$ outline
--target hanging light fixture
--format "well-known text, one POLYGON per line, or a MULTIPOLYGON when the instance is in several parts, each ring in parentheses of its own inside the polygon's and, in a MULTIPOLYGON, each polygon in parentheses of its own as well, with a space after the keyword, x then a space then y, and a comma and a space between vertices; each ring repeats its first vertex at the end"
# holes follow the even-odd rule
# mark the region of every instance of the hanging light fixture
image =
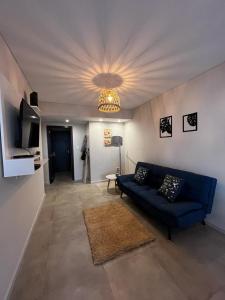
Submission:
POLYGON ((101 112, 109 112, 107 113, 119 112, 120 110, 120 99, 118 94, 116 90, 114 89, 102 89, 99 96, 98 103, 98 110, 101 112))

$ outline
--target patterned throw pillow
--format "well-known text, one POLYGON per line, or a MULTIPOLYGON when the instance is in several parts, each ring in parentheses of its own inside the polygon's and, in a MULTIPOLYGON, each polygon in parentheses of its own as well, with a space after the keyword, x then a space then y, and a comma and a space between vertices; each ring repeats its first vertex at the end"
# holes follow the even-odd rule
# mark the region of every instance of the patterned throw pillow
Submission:
POLYGON ((175 201, 179 194, 181 190, 184 183, 184 180, 180 178, 169 175, 166 175, 164 179, 163 183, 159 189, 159 193, 165 197, 171 202, 175 202, 175 201))
POLYGON ((134 176, 134 180, 139 184, 141 185, 145 184, 147 177, 149 173, 149 169, 142 167, 138 167, 138 168, 134 176))

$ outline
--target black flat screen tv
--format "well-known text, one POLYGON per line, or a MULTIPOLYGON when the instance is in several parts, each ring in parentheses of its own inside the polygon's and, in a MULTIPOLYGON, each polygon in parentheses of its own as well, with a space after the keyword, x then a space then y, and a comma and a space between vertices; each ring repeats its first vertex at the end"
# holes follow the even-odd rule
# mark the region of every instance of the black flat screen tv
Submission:
POLYGON ((32 148, 39 147, 39 142, 40 122, 40 118, 39 116, 27 102, 23 99, 22 100, 20 106, 20 147, 23 148, 32 148))

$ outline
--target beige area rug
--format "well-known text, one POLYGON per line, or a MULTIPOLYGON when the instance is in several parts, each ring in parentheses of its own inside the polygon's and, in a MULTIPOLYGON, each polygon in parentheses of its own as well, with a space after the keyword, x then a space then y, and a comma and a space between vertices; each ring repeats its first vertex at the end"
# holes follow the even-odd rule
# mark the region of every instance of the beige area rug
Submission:
POLYGON ((110 202, 110 203, 94 208, 85 209, 83 212, 88 235, 94 264, 101 264, 121 254, 145 244, 149 243, 155 239, 152 233, 139 221, 135 215, 128 210, 128 208, 119 202, 110 202))

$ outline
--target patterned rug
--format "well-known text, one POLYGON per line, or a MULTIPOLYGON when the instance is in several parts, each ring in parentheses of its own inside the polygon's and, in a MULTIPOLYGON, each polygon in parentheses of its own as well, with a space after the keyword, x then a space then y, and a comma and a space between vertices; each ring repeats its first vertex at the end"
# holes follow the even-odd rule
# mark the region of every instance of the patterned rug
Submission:
POLYGON ((153 235, 137 218, 134 214, 130 212, 126 206, 119 202, 110 202, 110 203, 94 208, 85 209, 83 212, 93 259, 93 264, 101 264, 111 259, 128 251, 150 242, 155 239, 153 235))

